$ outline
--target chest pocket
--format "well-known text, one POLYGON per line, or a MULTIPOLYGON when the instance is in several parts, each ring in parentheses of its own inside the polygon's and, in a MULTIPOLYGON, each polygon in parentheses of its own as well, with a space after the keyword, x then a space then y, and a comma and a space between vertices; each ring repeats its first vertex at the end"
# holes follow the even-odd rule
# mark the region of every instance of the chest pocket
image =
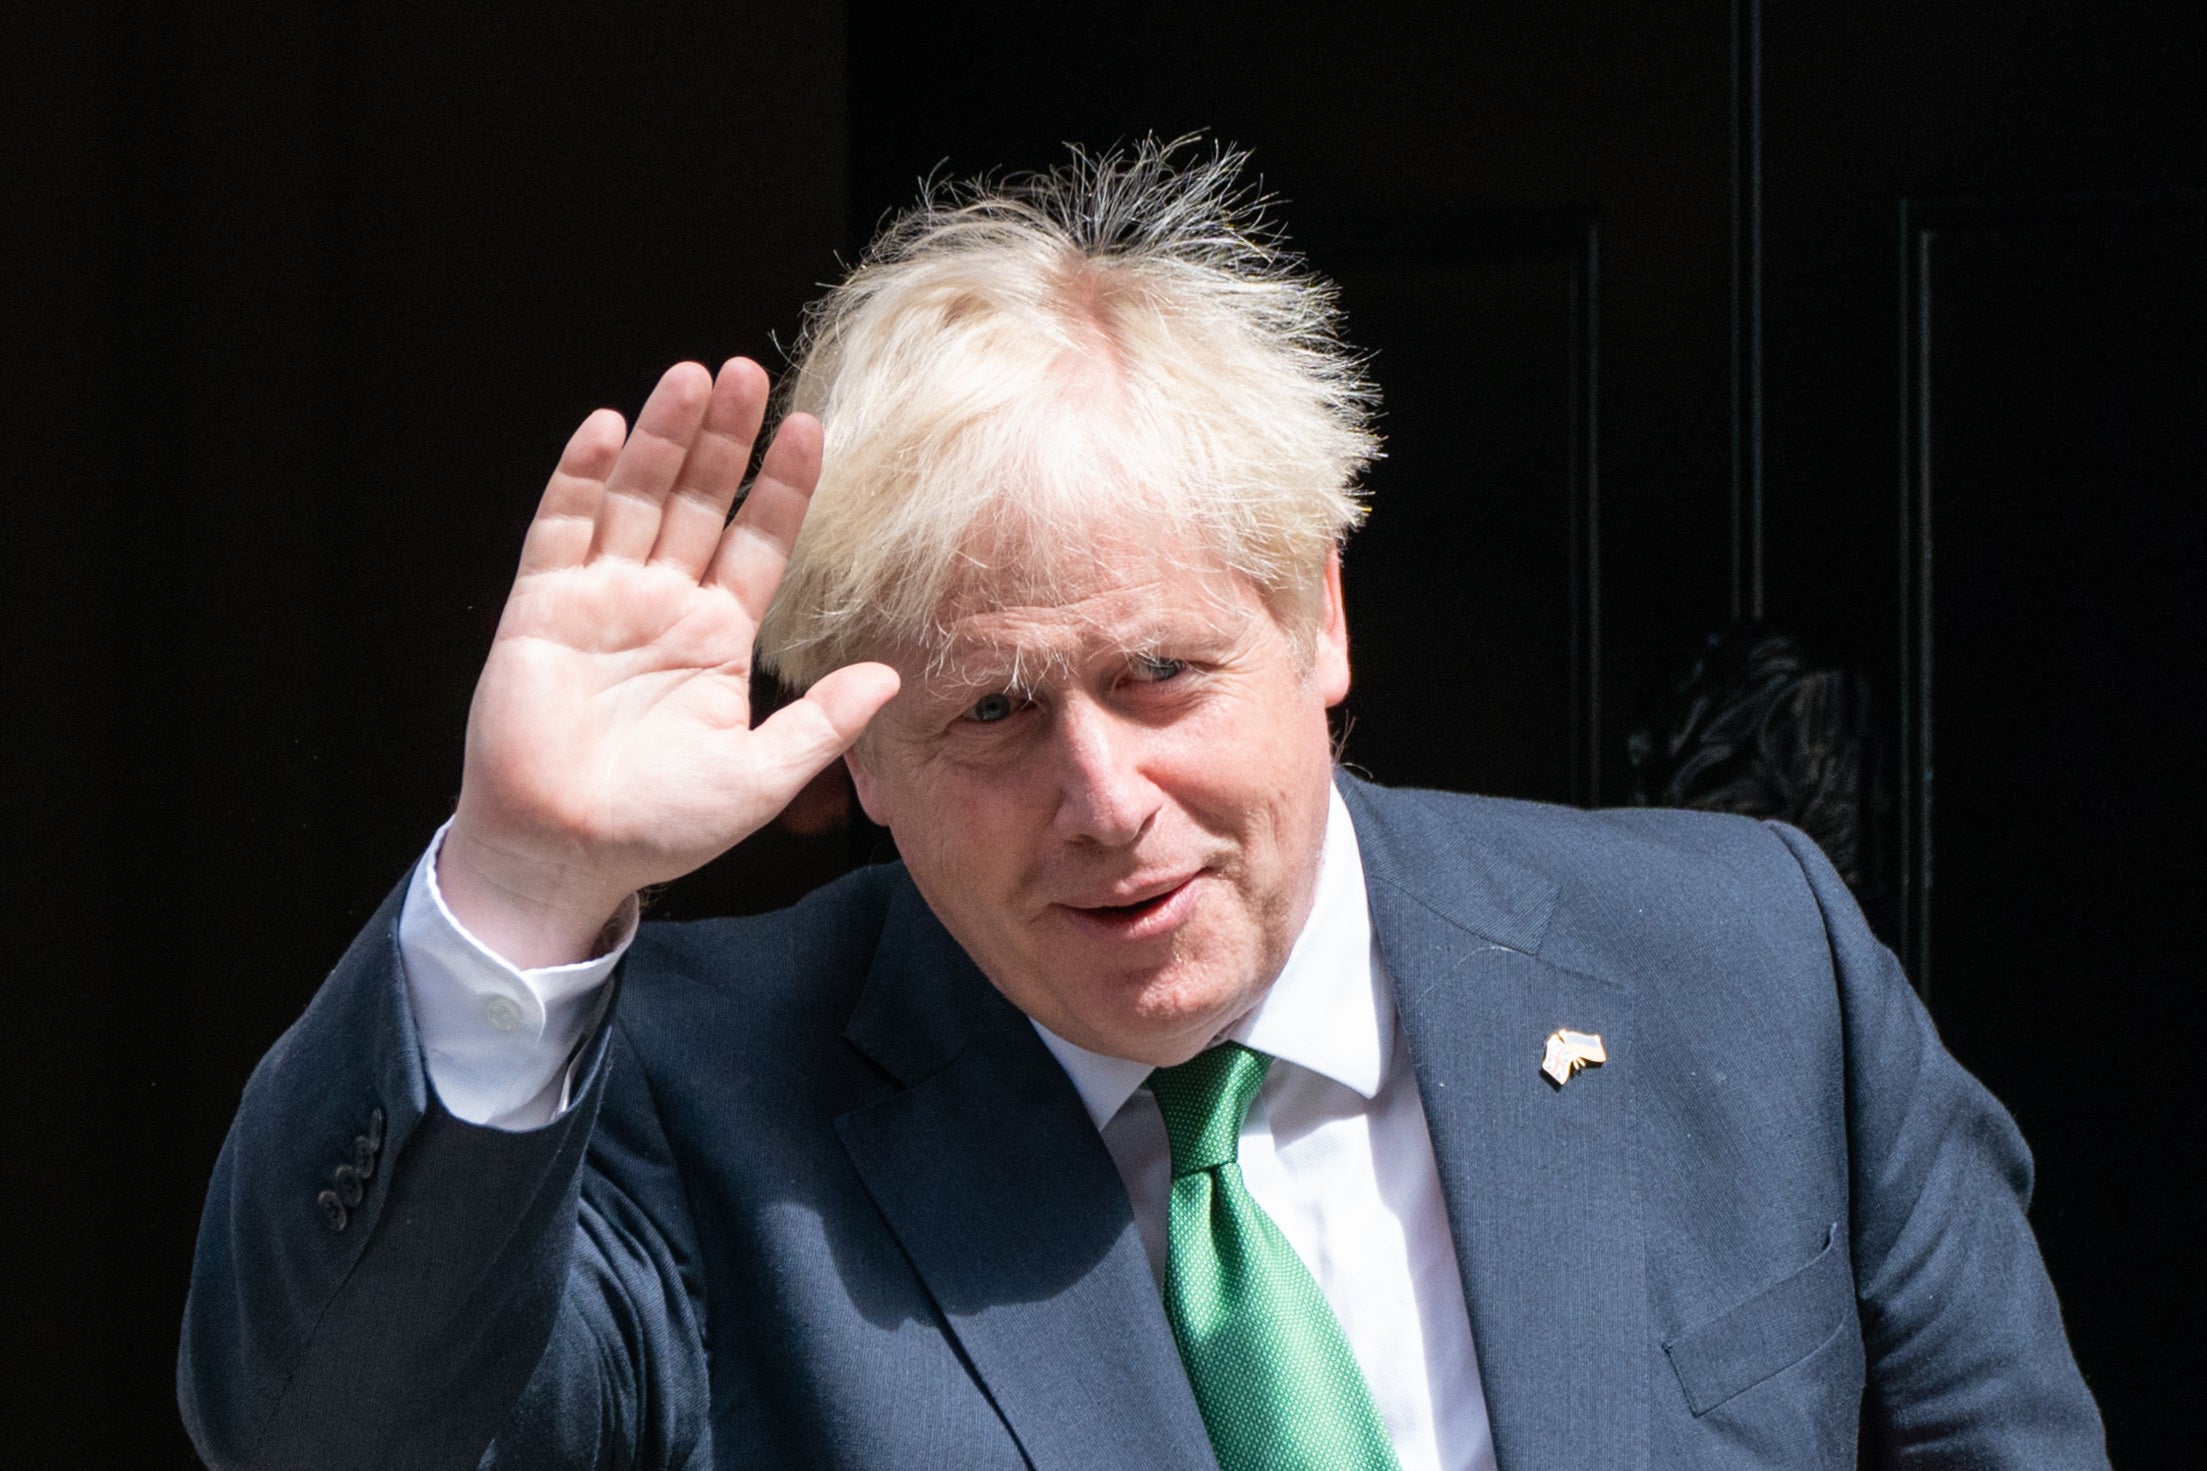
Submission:
POLYGON ((1829 1227, 1823 1249, 1804 1267, 1715 1318, 1663 1343, 1693 1414, 1698 1417, 1805 1358, 1851 1321, 1855 1313, 1853 1281, 1845 1253, 1838 1249, 1838 1224, 1829 1227))

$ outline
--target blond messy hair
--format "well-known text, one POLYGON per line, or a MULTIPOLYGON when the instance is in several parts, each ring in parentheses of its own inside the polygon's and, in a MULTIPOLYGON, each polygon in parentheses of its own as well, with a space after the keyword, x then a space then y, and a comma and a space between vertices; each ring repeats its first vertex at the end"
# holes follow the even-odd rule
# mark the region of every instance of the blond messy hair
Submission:
POLYGON ((1246 576, 1287 631, 1307 642, 1321 617, 1326 557, 1363 518, 1358 476, 1379 449, 1371 424, 1377 394, 1340 334, 1336 290, 1283 248, 1258 196, 1239 182, 1247 155, 1227 149, 1196 156, 1183 139, 1092 156, 1076 148, 1070 162, 1043 173, 925 187, 921 201, 882 230, 855 270, 810 309, 785 388, 785 408, 817 414, 826 429, 822 479, 759 640, 766 665, 798 689, 852 659, 941 647, 950 602, 1045 604, 1075 585, 1108 546, 1141 545, 1246 576))

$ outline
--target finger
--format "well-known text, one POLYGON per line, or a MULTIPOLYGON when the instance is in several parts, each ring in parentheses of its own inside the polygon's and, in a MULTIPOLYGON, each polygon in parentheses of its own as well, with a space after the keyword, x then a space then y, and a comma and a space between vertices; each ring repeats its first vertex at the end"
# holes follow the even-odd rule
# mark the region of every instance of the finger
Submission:
POLYGON ((704 416, 712 392, 710 375, 696 363, 680 363, 668 370, 649 397, 606 482, 592 554, 642 561, 657 539, 662 506, 679 473, 704 416))
POLYGON ((651 561, 675 567, 693 578, 699 576, 714 553, 727 521, 728 509, 742 481, 766 409, 769 385, 765 371, 749 359, 735 358, 724 365, 715 384, 698 433, 663 508, 651 561))
POLYGON ((589 554, 606 479, 619 457, 626 431, 625 419, 612 409, 599 409, 585 419, 568 442, 542 496, 523 544, 520 572, 526 574, 581 564, 589 554))
POLYGON ((757 478, 740 511, 721 538, 710 579, 735 595, 754 621, 762 618, 781 576, 804 519, 820 471, 823 434, 818 421, 808 414, 792 414, 779 428, 757 478))
POLYGON ((821 679, 801 698, 782 708, 752 732, 759 773, 775 796, 776 812, 809 780, 854 743, 871 720, 897 693, 901 680, 894 669, 880 663, 861 663, 841 667, 821 679))

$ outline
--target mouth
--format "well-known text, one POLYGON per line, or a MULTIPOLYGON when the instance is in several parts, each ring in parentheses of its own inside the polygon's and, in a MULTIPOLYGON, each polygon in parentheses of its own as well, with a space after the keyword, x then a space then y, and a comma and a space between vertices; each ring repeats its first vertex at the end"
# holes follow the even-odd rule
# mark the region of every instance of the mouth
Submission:
POLYGON ((1194 909, 1203 869, 1180 878, 1136 889, 1132 896, 1120 902, 1088 905, 1060 904, 1059 910, 1097 938, 1126 941, 1148 939, 1168 934, 1180 927, 1194 909))

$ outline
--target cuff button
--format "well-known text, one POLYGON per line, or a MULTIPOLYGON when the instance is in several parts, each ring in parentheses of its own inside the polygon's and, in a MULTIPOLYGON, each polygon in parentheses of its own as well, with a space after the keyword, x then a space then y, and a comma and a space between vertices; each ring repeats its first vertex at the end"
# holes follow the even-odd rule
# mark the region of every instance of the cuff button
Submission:
POLYGON ((315 1199, 325 1225, 334 1232, 343 1232, 348 1224, 349 1212, 334 1190, 324 1189, 315 1199))
POLYGON ((364 1187, 361 1175, 350 1165, 341 1164, 334 1169, 331 1176, 334 1195, 346 1209, 358 1207, 364 1196, 364 1187))

